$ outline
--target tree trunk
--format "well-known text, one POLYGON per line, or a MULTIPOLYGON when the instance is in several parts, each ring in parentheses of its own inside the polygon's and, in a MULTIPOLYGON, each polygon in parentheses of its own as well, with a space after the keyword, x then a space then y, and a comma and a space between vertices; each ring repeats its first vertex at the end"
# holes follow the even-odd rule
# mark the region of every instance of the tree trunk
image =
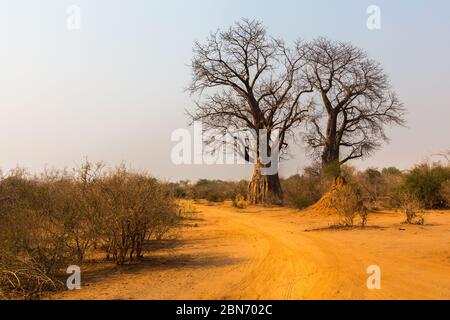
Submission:
POLYGON ((261 168, 262 164, 258 161, 254 166, 254 171, 252 179, 249 185, 249 203, 254 204, 281 204, 282 200, 282 191, 278 173, 271 175, 261 175, 261 168))
POLYGON ((340 175, 340 144, 337 138, 337 113, 334 112, 329 115, 327 126, 326 137, 325 145, 322 154, 322 167, 324 171, 327 175, 335 177, 340 175))
POLYGON ((337 148, 338 149, 331 147, 332 148, 325 147, 324 150, 322 157, 322 170, 325 175, 333 178, 339 176, 341 173, 341 164, 339 158, 339 149, 337 148))
POLYGON ((322 156, 322 162, 324 166, 338 162, 339 162, 339 148, 332 142, 330 142, 330 145, 326 145, 324 148, 322 156))

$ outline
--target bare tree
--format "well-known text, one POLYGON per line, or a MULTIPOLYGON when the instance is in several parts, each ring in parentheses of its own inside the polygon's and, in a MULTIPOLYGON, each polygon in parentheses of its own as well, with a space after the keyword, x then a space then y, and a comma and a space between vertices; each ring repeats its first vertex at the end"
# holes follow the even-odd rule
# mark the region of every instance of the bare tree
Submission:
POLYGON ((448 150, 434 154, 432 155, 438 156, 443 158, 448 162, 450 163, 450 149, 448 150))
POLYGON ((253 161, 254 165, 254 173, 249 186, 249 199, 251 203, 261 203, 281 200, 282 194, 278 174, 262 174, 261 170, 273 164, 262 161, 259 145, 261 131, 265 130, 264 139, 267 143, 267 155, 271 156, 274 151, 286 152, 289 139, 305 116, 306 110, 302 96, 311 90, 302 85, 301 79, 298 75, 303 63, 300 54, 300 42, 292 50, 286 47, 283 41, 268 37, 266 29, 260 22, 252 20, 241 20, 225 31, 219 31, 212 33, 204 44, 196 42, 194 46, 194 57, 192 61, 193 78, 189 89, 191 93, 199 95, 195 110, 189 114, 193 121, 202 121, 207 128, 221 129, 225 132, 231 130, 248 130, 255 134, 256 147, 253 161), (278 136, 273 135, 277 130, 278 136))
POLYGON ((382 141, 388 141, 385 131, 385 126, 395 124, 400 125, 404 124, 404 107, 391 87, 390 83, 380 64, 368 58, 367 53, 349 43, 332 41, 325 38, 319 38, 302 46, 301 53, 305 60, 305 75, 308 82, 314 87, 315 97, 321 102, 311 109, 308 125, 308 132, 306 136, 306 141, 313 150, 320 153, 323 167, 331 165, 339 170, 340 165, 350 160, 367 156, 379 147, 382 141))

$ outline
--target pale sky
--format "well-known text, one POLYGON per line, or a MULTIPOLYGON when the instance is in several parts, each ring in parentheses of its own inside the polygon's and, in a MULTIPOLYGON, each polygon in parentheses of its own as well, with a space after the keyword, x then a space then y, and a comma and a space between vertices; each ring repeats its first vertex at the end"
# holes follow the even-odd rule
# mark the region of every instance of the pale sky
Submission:
MULTIPOLYGON (((188 1, 88 0, 0 0, 0 38, 2 43, 0 53, 0 167, 4 172, 18 165, 39 173, 45 166, 61 168, 77 166, 84 157, 114 165, 124 161, 136 169, 145 169, 157 177, 170 180, 207 178, 236 179, 248 177, 252 172, 249 166, 177 166, 171 163, 170 153, 173 145, 169 138, 175 129, 188 127, 184 109, 192 107, 192 100, 184 90, 188 86, 190 78, 189 64, 194 40, 204 40, 209 33, 219 27, 227 27, 242 17, 260 19, 273 35, 282 37, 289 42, 299 38, 308 40, 321 35, 337 40, 349 41, 367 50, 371 57, 381 62, 397 92, 408 110, 408 127, 388 130, 391 141, 369 159, 352 163, 360 168, 394 166, 405 169, 439 151, 449 148, 450 90, 450 1, 355 1, 243 1, 235 0, 217 1, 195 0, 188 1), (367 7, 373 3, 381 8, 381 30, 370 30, 366 27, 367 7), (81 7, 81 29, 69 31, 66 25, 68 15, 66 11, 71 4, 81 7)), ((303 149, 299 146, 293 149, 295 158, 282 164, 281 175, 286 176, 301 170, 308 162, 303 149)))

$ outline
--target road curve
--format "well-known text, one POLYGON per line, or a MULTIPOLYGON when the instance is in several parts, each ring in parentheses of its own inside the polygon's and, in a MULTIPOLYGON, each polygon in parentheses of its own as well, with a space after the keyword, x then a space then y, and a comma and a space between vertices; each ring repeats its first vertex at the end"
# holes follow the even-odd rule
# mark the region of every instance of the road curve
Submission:
POLYGON ((100 271, 86 270, 82 289, 53 295, 53 299, 425 299, 450 299, 450 251, 445 251, 450 241, 450 220, 447 215, 438 218, 444 223, 434 229, 409 229, 403 232, 391 225, 399 218, 395 216, 384 216, 377 221, 390 227, 351 231, 323 231, 305 232, 306 229, 318 221, 323 225, 322 218, 312 221, 308 215, 284 209, 267 209, 255 207, 239 211, 229 205, 212 206, 200 205, 198 217, 187 224, 180 233, 180 239, 175 247, 156 250, 140 264, 100 271), (367 285, 367 267, 372 264, 379 265, 383 272, 381 290, 368 290, 367 285), (441 263, 437 259, 445 259, 448 254, 448 260, 441 263), (421 245, 414 246, 414 241, 420 241, 421 245), (438 251, 439 256, 431 256, 438 251), (440 244, 435 243, 440 238, 440 244))

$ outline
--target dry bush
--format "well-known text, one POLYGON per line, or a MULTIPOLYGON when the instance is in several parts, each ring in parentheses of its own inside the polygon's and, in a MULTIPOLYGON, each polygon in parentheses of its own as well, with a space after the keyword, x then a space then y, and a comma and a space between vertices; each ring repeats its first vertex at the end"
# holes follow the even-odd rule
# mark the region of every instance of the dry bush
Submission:
POLYGON ((390 209, 395 208, 400 208, 400 202, 399 192, 404 178, 403 173, 399 170, 393 167, 389 168, 382 169, 383 180, 384 180, 381 197, 378 199, 381 207, 390 209))
POLYGON ((337 212, 341 216, 342 220, 341 225, 345 227, 350 227, 354 225, 354 221, 355 217, 359 214, 361 215, 361 224, 364 228, 367 222, 367 216, 368 212, 363 203, 362 199, 361 194, 357 187, 351 184, 344 184, 339 190, 339 192, 335 192, 331 200, 331 205, 337 212))
POLYGON ((358 174, 357 174, 356 178, 359 184, 362 188, 362 190, 367 199, 372 203, 376 203, 379 200, 383 193, 383 190, 385 190, 385 183, 384 178, 381 172, 374 168, 370 168, 358 174))
POLYGON ((19 169, 0 179, 0 297, 5 298, 12 297, 33 298, 38 297, 42 292, 59 288, 61 283, 57 279, 74 260, 81 264, 92 247, 103 247, 118 265, 142 256, 144 241, 162 239, 176 226, 179 218, 175 202, 166 185, 146 175, 129 172, 123 167, 111 172, 102 172, 102 164, 93 164, 86 162, 80 169, 74 170, 74 174, 56 171, 47 171, 40 176, 31 176, 19 169))
POLYGON ((394 167, 390 167, 384 168, 381 171, 375 168, 369 168, 362 172, 358 172, 353 179, 361 186, 361 192, 364 199, 366 199, 367 205, 369 207, 373 210, 398 208, 400 204, 399 203, 398 192, 403 180, 403 176, 401 171, 394 167))
POLYGON ((189 219, 194 217, 198 212, 198 210, 195 205, 193 200, 183 199, 179 199, 177 202, 178 210, 180 218, 185 219, 189 219))
POLYGON ((208 192, 205 199, 210 203, 220 203, 225 201, 226 199, 221 193, 210 191, 212 192, 208 192))
POLYGON ((423 225, 425 222, 424 217, 420 213, 422 210, 422 203, 418 200, 416 196, 411 193, 406 191, 402 192, 400 197, 401 209, 405 211, 406 219, 404 223, 408 224, 412 224, 423 225))
POLYGON ((0 285, 3 295, 25 298, 34 298, 39 297, 42 291, 53 290, 58 287, 57 275, 62 267, 67 266, 67 262, 73 259, 72 253, 66 246, 67 235, 63 232, 62 222, 59 218, 60 200, 55 197, 56 188, 50 183, 45 183, 36 179, 27 177, 23 171, 15 171, 9 177, 2 179, 0 186, 0 197, 2 201, 0 209, 0 285))
POLYGON ((178 199, 192 199, 194 198, 194 194, 193 187, 190 180, 180 180, 182 181, 168 183, 167 185, 174 197, 178 199))
POLYGON ((213 203, 220 202, 227 200, 233 200, 238 194, 247 195, 248 191, 248 182, 244 180, 237 182, 216 180, 200 179, 194 185, 188 184, 182 181, 177 184, 170 184, 170 187, 175 191, 175 195, 187 195, 186 198, 191 198, 196 200, 203 199, 213 203))
POLYGON ((247 206, 248 205, 246 200, 245 197, 239 194, 233 199, 232 203, 233 207, 240 209, 245 209, 247 206))
POLYGON ((298 175, 292 176, 287 179, 282 181, 282 185, 284 193, 284 200, 287 205, 294 208, 298 209, 302 209, 307 207, 311 205, 320 199, 320 194, 313 188, 309 185, 304 177, 298 175))
POLYGON ((170 198, 169 192, 156 179, 128 172, 122 167, 106 176, 98 183, 100 204, 100 212, 102 212, 101 224, 99 228, 100 236, 104 243, 108 258, 112 258, 119 265, 131 260, 135 257, 142 257, 144 241, 154 239, 158 240, 168 233, 171 228, 175 226, 179 218, 174 200, 170 198))
POLYGON ((298 209, 303 209, 317 202, 322 196, 328 186, 327 180, 320 176, 306 172, 302 175, 295 175, 281 181, 284 194, 284 202, 289 206, 298 209))
POLYGON ((48 274, 44 267, 35 261, 30 257, 22 256, 10 256, 11 252, 0 252, 0 300, 5 299, 29 299, 40 298, 43 292, 54 291, 59 290, 63 288, 63 283, 55 278, 48 274))
POLYGON ((443 182, 441 186, 441 193, 442 197, 446 202, 447 207, 450 207, 450 180, 447 180, 443 182))

